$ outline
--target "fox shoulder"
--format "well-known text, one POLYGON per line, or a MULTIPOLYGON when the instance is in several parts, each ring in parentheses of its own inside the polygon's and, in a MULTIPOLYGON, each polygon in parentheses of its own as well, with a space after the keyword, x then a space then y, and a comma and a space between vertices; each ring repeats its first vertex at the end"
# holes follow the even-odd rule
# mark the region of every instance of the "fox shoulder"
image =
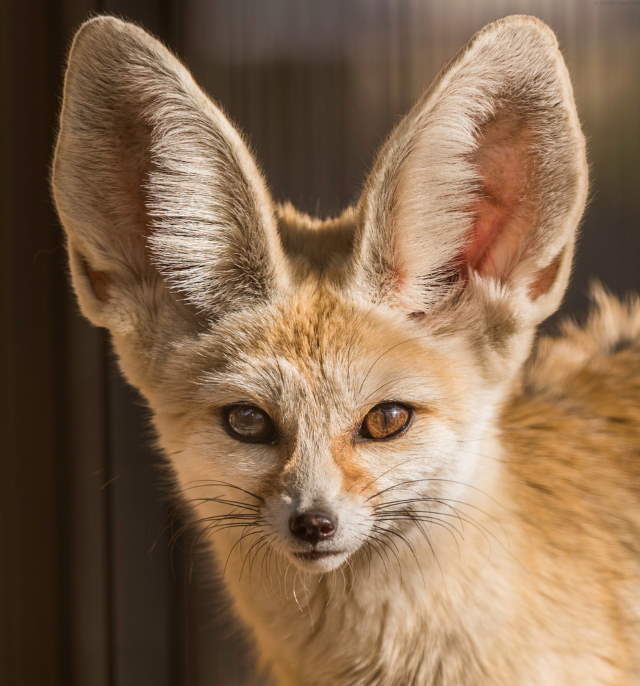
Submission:
POLYGON ((594 308, 584 325, 565 321, 559 337, 542 337, 523 374, 522 385, 505 409, 501 427, 505 448, 505 459, 513 476, 523 510, 536 503, 537 520, 542 530, 546 522, 556 530, 552 537, 561 546, 564 539, 589 536, 591 540, 584 550, 590 551, 592 536, 610 541, 631 540, 640 564, 640 388, 640 299, 637 295, 624 302, 606 293, 599 285, 593 289, 594 308))

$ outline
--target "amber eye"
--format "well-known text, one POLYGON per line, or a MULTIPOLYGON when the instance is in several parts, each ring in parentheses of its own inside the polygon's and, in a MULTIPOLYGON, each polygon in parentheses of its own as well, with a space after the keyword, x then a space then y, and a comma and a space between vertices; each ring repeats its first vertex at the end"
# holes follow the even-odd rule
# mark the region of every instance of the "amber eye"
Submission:
POLYGON ((246 442, 257 443, 272 443, 276 437, 276 432, 274 424, 268 414, 255 405, 232 405, 223 408, 223 422, 226 430, 235 439, 246 442))
POLYGON ((408 427, 414 411, 409 407, 400 403, 390 402, 386 402, 377 405, 371 409, 365 417, 360 428, 360 435, 365 438, 379 440, 391 438, 403 432, 408 427))

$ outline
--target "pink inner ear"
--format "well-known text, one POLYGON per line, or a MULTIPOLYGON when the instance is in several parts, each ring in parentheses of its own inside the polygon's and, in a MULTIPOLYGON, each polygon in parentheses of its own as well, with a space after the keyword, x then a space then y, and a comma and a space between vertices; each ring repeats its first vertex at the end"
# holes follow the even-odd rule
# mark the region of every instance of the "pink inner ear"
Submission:
POLYGON ((482 193, 474 207, 476 217, 463 252, 464 265, 481 274, 505 280, 526 249, 529 238, 535 224, 535 211, 528 195, 532 163, 528 142, 527 131, 515 117, 497 116, 485 129, 480 141, 475 160, 482 184, 482 193))
POLYGON ((562 259, 566 249, 562 249, 558 255, 551 261, 549 265, 543 268, 536 274, 535 279, 529 284, 529 294, 532 300, 534 300, 548 292, 552 285, 554 284, 562 263, 562 259))

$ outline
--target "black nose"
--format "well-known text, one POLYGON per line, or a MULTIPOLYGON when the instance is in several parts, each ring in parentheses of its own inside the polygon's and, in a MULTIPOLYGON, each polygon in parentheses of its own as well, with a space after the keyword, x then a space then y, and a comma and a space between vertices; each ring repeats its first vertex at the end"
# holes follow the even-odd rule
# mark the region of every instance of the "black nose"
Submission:
POLYGON ((330 539, 334 535, 336 528, 336 521, 334 517, 324 512, 318 511, 308 511, 306 512, 292 515, 289 522, 290 530, 293 535, 297 538, 308 543, 315 544, 321 540, 325 540, 330 539))

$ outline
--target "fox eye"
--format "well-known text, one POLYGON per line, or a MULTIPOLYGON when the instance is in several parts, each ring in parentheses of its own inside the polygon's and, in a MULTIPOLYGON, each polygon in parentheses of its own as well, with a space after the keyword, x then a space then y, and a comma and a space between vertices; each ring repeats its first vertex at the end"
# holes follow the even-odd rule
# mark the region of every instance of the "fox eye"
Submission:
POLYGON ((272 443, 276 437, 276 432, 274 423, 267 413, 258 407, 251 405, 232 405, 223 408, 223 420, 224 426, 230 436, 240 441, 254 443, 272 443))
POLYGON ((368 412, 363 421, 359 432, 361 437, 377 440, 388 439, 400 434, 407 428, 413 415, 413 410, 409 407, 400 403, 390 402, 386 402, 377 405, 368 412))

